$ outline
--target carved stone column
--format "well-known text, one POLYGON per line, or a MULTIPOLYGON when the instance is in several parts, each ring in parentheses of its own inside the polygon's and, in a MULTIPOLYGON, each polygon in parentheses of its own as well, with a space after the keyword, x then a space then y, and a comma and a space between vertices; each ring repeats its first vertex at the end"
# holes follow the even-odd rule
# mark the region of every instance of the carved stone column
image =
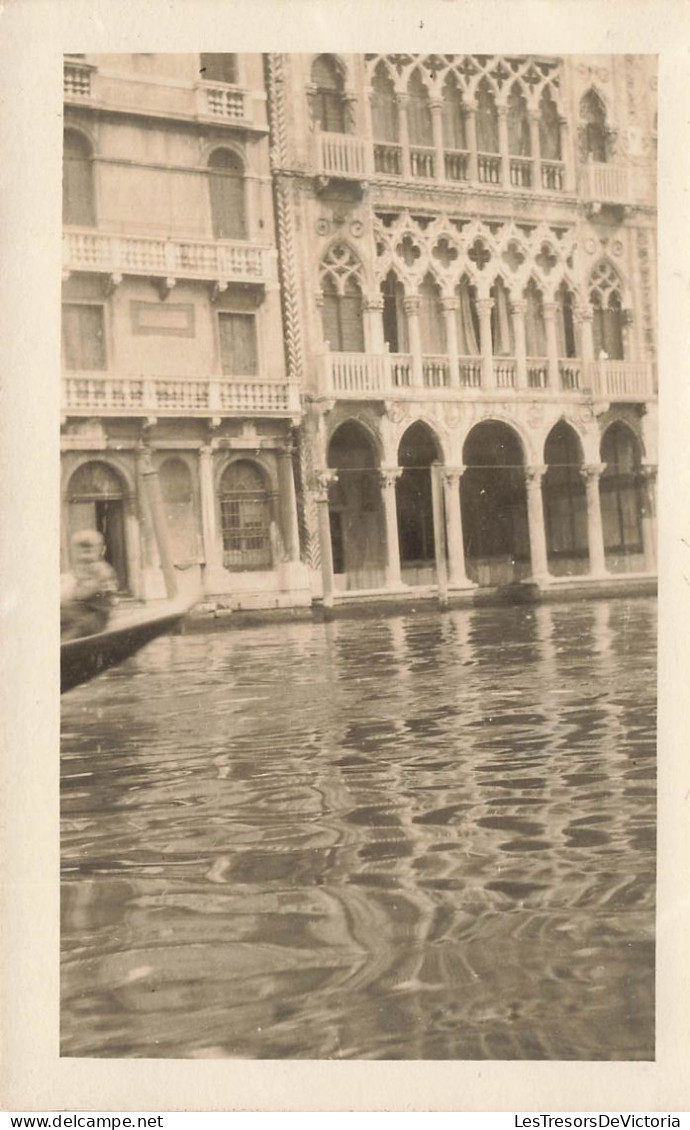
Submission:
POLYGON ((460 480, 465 468, 454 468, 444 467, 442 472, 444 486, 445 500, 446 533, 449 573, 449 586, 456 588, 474 587, 473 582, 469 581, 466 572, 463 536, 460 503, 460 480))
POLYGON ((592 327, 593 313, 590 304, 579 304, 576 309, 576 316, 579 329, 579 347, 582 366, 582 373, 580 383, 581 389, 595 389, 596 378, 594 371, 594 352, 592 327))
POLYGON ((421 337, 419 321, 419 313, 421 301, 418 295, 406 296, 403 300, 403 305, 407 320, 409 342, 412 361, 412 386, 423 387, 423 374, 421 337))
POLYGON ((279 453, 278 470, 282 516, 282 524, 284 535, 286 552, 290 562, 299 562, 300 556, 299 530, 297 512, 296 494, 295 490, 292 451, 286 450, 279 453))
POLYGON ((604 576, 607 572, 606 568, 600 496, 600 477, 605 468, 605 464, 591 464, 581 467, 581 473, 585 481, 586 495, 590 575, 597 576, 604 576))
POLYGON ((442 115, 443 111, 443 99, 434 99, 430 101, 430 106, 432 117, 432 130, 433 142, 435 153, 435 179, 440 180, 445 180, 445 163, 444 154, 443 121, 442 115))
POLYGON ((543 309, 547 351, 548 385, 552 390, 559 388, 558 343, 556 323, 556 318, 558 307, 555 302, 543 302, 543 309))
POLYGON ((529 113, 530 147, 530 153, 532 161, 532 187, 537 189, 541 187, 541 154, 540 131, 540 113, 534 111, 529 113))
POLYGON ((441 301, 445 321, 446 343, 449 366, 449 382, 451 387, 459 387, 460 383, 458 348, 457 317, 459 306, 459 298, 452 296, 444 296, 441 301))
POLYGON ((518 390, 528 388, 528 379, 526 357, 526 341, 525 318, 527 303, 523 298, 512 302, 510 307, 512 316, 516 355, 516 386, 518 390))
POLYGON ((563 162, 563 190, 571 193, 574 189, 574 175, 572 149, 572 144, 570 134, 569 123, 566 117, 559 117, 560 135, 560 150, 563 162))
POLYGON ((408 122, 408 95, 404 93, 398 93, 396 96, 399 112, 399 135, 402 148, 402 175, 404 179, 410 179, 411 174, 410 163, 409 131, 408 122))
POLYGON ((365 298, 363 302, 363 309, 365 317, 365 351, 379 356, 385 352, 385 346, 383 330, 383 321, 382 317, 384 305, 383 296, 379 295, 371 298, 365 298))
POLYGON ((397 480, 402 472, 398 466, 380 469, 380 482, 385 516, 387 557, 386 568, 386 587, 392 589, 398 588, 402 585, 397 512, 396 487, 397 480))
POLYGON ((646 572, 655 572, 657 567, 657 537, 656 494, 657 466, 648 464, 643 464, 640 469, 643 489, 643 502, 642 525, 645 565, 646 572))
POLYGON ((205 444, 199 448, 199 477, 203 549, 204 553, 204 587, 207 593, 211 593, 218 588, 218 583, 221 578, 224 584, 227 580, 222 563, 222 548, 217 521, 216 500, 213 460, 213 448, 211 444, 205 444))
POLYGON ((480 346, 482 357, 482 387, 488 390, 496 387, 493 364, 491 326, 491 313, 494 303, 492 298, 477 299, 476 305, 479 319, 480 339, 480 346))
POLYGON ((334 606, 334 576, 330 523, 328 489, 331 483, 337 481, 337 471, 328 469, 317 472, 316 478, 316 487, 311 491, 317 507, 319 541, 320 547, 323 599, 323 607, 330 608, 334 606))
POLYGON ((529 534, 532 580, 542 584, 549 581, 549 577, 543 503, 542 484, 543 476, 547 468, 543 465, 525 467, 525 477, 527 493, 528 526, 529 534))
POLYGON ((508 129, 508 108, 504 105, 497 106, 498 122, 499 151, 501 160, 500 177, 500 183, 503 188, 509 188, 511 183, 510 176, 510 163, 508 129))
POLYGON ((467 173, 468 181, 475 184, 478 180, 477 138, 476 125, 476 107, 468 107, 466 111, 465 123, 466 129, 466 142, 468 150, 468 166, 467 173))

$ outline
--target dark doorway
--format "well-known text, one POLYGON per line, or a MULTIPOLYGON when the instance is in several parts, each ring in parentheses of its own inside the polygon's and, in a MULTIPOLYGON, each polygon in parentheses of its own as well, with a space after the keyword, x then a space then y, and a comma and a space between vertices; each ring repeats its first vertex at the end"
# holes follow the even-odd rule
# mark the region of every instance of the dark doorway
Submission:
POLYGON ((461 480, 461 501, 466 562, 468 576, 481 585, 497 585, 510 583, 529 574, 530 556, 523 452, 517 434, 506 424, 495 422, 484 422, 472 429, 464 445, 463 462, 466 468, 461 480))
POLYGON ((414 423, 405 433, 399 446, 398 463, 403 470, 396 485, 396 497, 401 564, 406 582, 412 584, 434 583, 435 575, 435 560, 431 476, 430 465, 439 458, 438 446, 432 432, 423 422, 414 423))

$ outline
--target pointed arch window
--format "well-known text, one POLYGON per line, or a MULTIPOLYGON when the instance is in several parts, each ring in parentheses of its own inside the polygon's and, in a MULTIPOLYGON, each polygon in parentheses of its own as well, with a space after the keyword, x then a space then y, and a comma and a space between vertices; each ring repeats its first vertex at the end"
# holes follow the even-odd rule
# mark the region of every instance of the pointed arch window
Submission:
POLYGON ((340 288, 331 274, 326 274, 322 281, 322 315, 324 340, 328 342, 331 352, 364 352, 364 335, 361 291, 355 279, 351 277, 341 280, 340 288))
POLYGON ((576 347, 575 328, 572 293, 563 282, 555 295, 557 308, 556 326, 558 346, 558 354, 560 358, 574 358, 577 351, 576 347))
POLYGON ((525 290, 525 300, 526 304, 525 317, 525 329, 526 351, 527 356, 533 358, 544 358, 547 352, 542 293, 532 278, 525 290))
POLYGON ((609 147, 609 132, 606 119, 606 110, 603 102, 595 90, 590 90, 584 96, 580 104, 580 114, 584 124, 582 131, 582 142, 583 156, 585 160, 600 163, 607 163, 610 158, 609 147))
POLYGON ((467 149, 465 126, 465 110, 462 91, 453 75, 451 73, 444 84, 443 91, 442 114, 444 147, 449 150, 462 151, 467 149))
POLYGON ((549 93, 548 89, 544 89, 539 104, 539 126, 540 152, 542 160, 560 161, 562 157, 560 115, 557 105, 549 93))
POLYGON ((315 121, 323 132, 342 133, 349 133, 349 126, 345 93, 345 86, 343 74, 335 59, 329 55, 321 55, 313 63, 311 77, 314 88, 313 99, 313 112, 315 121))
POLYGON ((624 360, 624 318, 621 298, 620 281, 616 271, 610 263, 602 262, 594 270, 590 279, 590 301, 593 313, 592 328, 595 358, 624 360))
POLYGON ((643 552, 642 517, 642 496, 639 476, 640 462, 639 445, 636 438, 625 424, 617 422, 610 425, 604 435, 601 446, 601 457, 606 466, 600 480, 600 494, 604 542, 605 550, 610 553, 630 554, 643 552))
POLYGON ((90 227, 95 226, 95 197, 93 175, 93 155, 91 145, 82 133, 69 129, 64 131, 63 170, 63 224, 90 227))
POLYGON ((232 85, 238 84, 238 58, 236 54, 224 53, 201 53, 200 58, 200 71, 203 81, 216 82, 232 85))
POLYGON ((409 353, 409 346, 407 320, 404 308, 404 287, 393 271, 390 271, 381 286, 381 290, 384 304, 383 309, 383 327, 384 339, 391 353, 409 353))
POLYGON ((514 356, 514 342, 512 321, 509 310, 509 293, 502 279, 498 278, 491 289, 490 293, 494 303, 491 312, 492 352, 494 356, 514 356))
POLYGON ((456 290, 456 294, 459 299, 459 305, 457 314, 458 336, 458 351, 461 356, 476 357, 480 354, 480 336, 479 321, 476 303, 476 288, 472 286, 467 277, 463 276, 456 290))
POLYGON ((371 108, 373 137, 375 141, 380 142, 399 143, 399 114, 396 94, 393 81, 381 63, 376 69, 372 82, 371 108))
POLYGON ((416 69, 411 76, 408 83, 408 104, 407 109, 409 138, 411 145, 420 146, 429 146, 433 143, 432 122, 432 117, 428 91, 416 69))
POLYGON ((211 211, 214 237, 221 239, 246 239, 245 167, 240 156, 231 149, 215 149, 208 160, 211 211))
POLYGON ((519 87, 515 84, 511 89, 508 99, 508 141, 509 153, 514 156, 526 157, 530 156, 531 149, 530 140, 530 128, 526 101, 519 87))
POLYGON ((445 321, 441 301, 441 294, 438 285, 431 275, 426 275, 419 287, 420 306, 419 311, 419 324, 422 353, 434 355, 445 354, 447 350, 446 339, 445 321))
POLYGON ((270 531, 272 495, 266 488, 263 474, 255 464, 248 460, 238 460, 227 467, 222 476, 219 489, 221 516, 221 530, 223 549, 223 563, 226 568, 236 570, 266 569, 271 567, 270 531))
POLYGON ((476 110, 476 123, 477 145, 479 153, 499 153, 498 127, 498 116, 494 94, 488 82, 483 78, 477 89, 476 110))

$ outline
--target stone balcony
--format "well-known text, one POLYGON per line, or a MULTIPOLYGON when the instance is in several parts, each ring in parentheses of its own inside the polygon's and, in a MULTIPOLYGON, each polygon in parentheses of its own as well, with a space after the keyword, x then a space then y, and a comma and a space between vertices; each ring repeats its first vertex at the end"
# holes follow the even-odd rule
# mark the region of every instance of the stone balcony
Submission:
POLYGON ((81 372, 62 372, 62 414, 72 416, 140 417, 145 416, 200 417, 231 416, 296 417, 300 410, 299 390, 296 384, 257 377, 174 377, 114 375, 106 372, 81 372))
POLYGON ((319 176, 337 179, 364 180, 369 172, 368 147, 362 138, 354 135, 318 131, 317 136, 317 171, 319 176))
POLYGON ((160 277, 167 280, 186 279, 209 280, 222 285, 231 282, 264 284, 277 278, 277 252, 273 249, 241 241, 207 241, 108 234, 94 229, 67 228, 63 233, 63 271, 67 274, 74 271, 107 273, 117 279, 124 274, 151 277, 160 277))
POLYGON ((157 116, 169 116, 259 130, 266 133, 267 126, 256 118, 253 92, 240 86, 214 82, 184 83, 145 78, 140 75, 111 73, 79 59, 69 59, 64 62, 63 77, 63 94, 66 103, 124 112, 147 113, 157 116))
POLYGON ((591 162, 582 166, 579 176, 579 189, 581 197, 595 210, 605 205, 628 208, 641 203, 651 203, 651 186, 645 172, 634 168, 610 164, 591 162))
POLYGON ((451 358, 444 355, 424 355, 416 361, 410 354, 324 353, 319 359, 319 391, 321 395, 343 399, 381 399, 398 396, 441 395, 445 398, 463 395, 503 394, 507 391, 530 394, 551 393, 582 394, 608 401, 645 401, 655 397, 652 363, 644 362, 606 361, 585 363, 575 358, 557 359, 557 381, 550 380, 550 366, 547 358, 526 358, 524 367, 513 357, 493 357, 489 366, 481 356, 451 358))

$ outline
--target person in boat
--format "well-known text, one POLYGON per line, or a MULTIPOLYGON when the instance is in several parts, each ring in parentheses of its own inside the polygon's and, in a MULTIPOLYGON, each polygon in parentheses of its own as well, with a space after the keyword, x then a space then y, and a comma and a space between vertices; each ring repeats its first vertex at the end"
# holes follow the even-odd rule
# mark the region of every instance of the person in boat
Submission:
POLYGON ((71 555, 72 571, 61 576, 61 641, 76 639, 102 631, 107 625, 118 586, 116 573, 103 558, 105 547, 102 533, 90 528, 74 534, 71 541, 71 555))

